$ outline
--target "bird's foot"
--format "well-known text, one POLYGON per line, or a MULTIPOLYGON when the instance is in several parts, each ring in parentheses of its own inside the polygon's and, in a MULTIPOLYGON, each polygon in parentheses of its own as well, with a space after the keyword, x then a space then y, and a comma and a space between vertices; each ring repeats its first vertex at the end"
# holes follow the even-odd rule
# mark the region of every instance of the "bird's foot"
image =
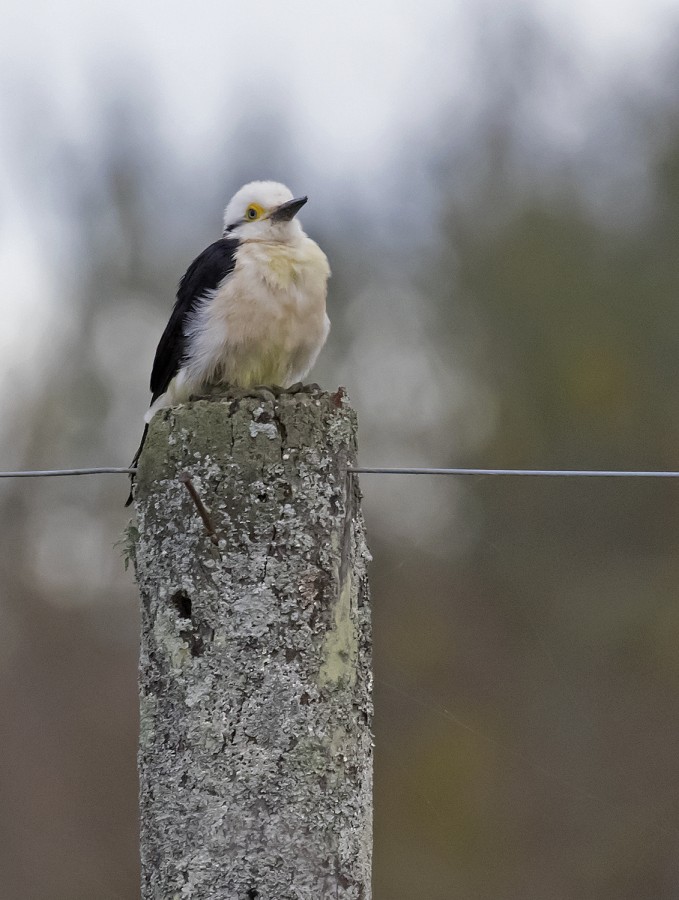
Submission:
POLYGON ((321 390, 319 385, 314 383, 305 385, 301 382, 297 382, 289 387, 285 387, 278 385, 256 385, 252 388, 243 390, 238 396, 247 397, 255 397, 264 399, 279 398, 283 395, 293 395, 301 393, 314 393, 321 390))
POLYGON ((273 401, 277 395, 272 389, 267 386, 255 386, 251 388, 239 388, 234 386, 223 384, 210 386, 202 388, 200 393, 192 394, 189 398, 190 402, 202 400, 215 401, 223 400, 232 401, 239 401, 250 398, 266 401, 273 401))
POLYGON ((257 385, 250 388, 233 388, 229 390, 228 395, 229 399, 236 400, 241 400, 250 398, 259 400, 265 402, 274 402, 278 395, 273 386, 257 385))
POLYGON ((189 402, 205 400, 220 400, 231 393, 231 389, 228 385, 222 384, 206 384, 200 386, 200 393, 191 394, 189 398, 189 402))
POLYGON ((277 385, 258 385, 248 388, 240 388, 224 384, 205 387, 200 394, 193 394, 189 397, 189 401, 208 400, 234 400, 255 399, 263 401, 273 401, 286 394, 292 395, 304 393, 312 394, 321 390, 317 383, 305 384, 298 382, 288 387, 277 385))
POLYGON ((305 384, 301 382, 297 382, 286 389, 282 389, 282 393, 295 394, 305 393, 312 394, 318 392, 321 390, 320 386, 316 383, 305 384))

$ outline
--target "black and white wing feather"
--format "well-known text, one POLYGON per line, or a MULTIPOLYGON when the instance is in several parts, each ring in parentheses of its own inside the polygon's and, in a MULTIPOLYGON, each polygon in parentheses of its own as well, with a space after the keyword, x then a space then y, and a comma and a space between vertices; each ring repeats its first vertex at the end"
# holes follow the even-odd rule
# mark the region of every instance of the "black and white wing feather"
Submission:
POLYGON ((187 321, 207 292, 216 289, 224 278, 232 272, 235 266, 235 253, 239 243, 236 239, 222 238, 205 249, 190 265, 180 282, 175 303, 170 318, 157 347, 152 370, 150 385, 152 396, 152 403, 165 392, 184 362, 186 351, 186 331, 187 321))
MULTIPOLYGON (((186 352, 186 331, 187 321, 207 292, 216 289, 225 277, 235 269, 235 256, 239 241, 223 237, 208 247, 193 261, 180 281, 174 306, 170 318, 157 346, 150 381, 153 402, 166 391, 183 364, 186 352)), ((146 423, 139 447, 132 462, 132 467, 136 466, 149 430, 146 423)), ((130 505, 133 499, 131 490, 125 506, 130 505)))

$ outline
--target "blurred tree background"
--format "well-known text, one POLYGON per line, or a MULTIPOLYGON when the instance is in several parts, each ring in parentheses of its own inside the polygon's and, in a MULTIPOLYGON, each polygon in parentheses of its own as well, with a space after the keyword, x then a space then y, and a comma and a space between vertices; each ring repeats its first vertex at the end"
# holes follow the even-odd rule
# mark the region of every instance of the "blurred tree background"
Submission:
MULTIPOLYGON (((651 469, 676 469, 679 434, 679 98, 675 40, 638 77, 623 67, 598 93, 590 91, 576 58, 537 19, 523 15, 479 23, 473 48, 473 97, 442 104, 424 133, 407 134, 377 185, 340 185, 304 160, 282 98, 250 97, 253 112, 220 135, 199 161, 178 159, 158 123, 152 88, 140 91, 120 77, 92 85, 98 112, 86 150, 64 134, 45 94, 25 90, 11 126, 16 182, 42 263, 25 275, 31 291, 48 299, 31 316, 41 338, 3 361, 2 468, 126 464, 137 445, 154 347, 168 315, 177 280, 193 257, 219 233, 223 203, 241 183, 255 177, 277 178, 312 196, 303 224, 328 252, 333 268, 329 309, 334 328, 314 377, 329 389, 344 383, 359 411, 364 464, 651 469), (565 97, 582 97, 575 128, 554 122, 565 97)), ((375 900, 676 898, 679 894, 679 560, 679 487, 669 481, 363 477, 372 554, 376 685, 375 900)), ((115 545, 127 521, 125 479, 103 477, 1 482, 0 499, 2 765, 0 769, 3 896, 13 900, 128 900, 137 897, 136 738, 137 595, 115 545)), ((12 242, 0 216, 0 242, 12 242)))

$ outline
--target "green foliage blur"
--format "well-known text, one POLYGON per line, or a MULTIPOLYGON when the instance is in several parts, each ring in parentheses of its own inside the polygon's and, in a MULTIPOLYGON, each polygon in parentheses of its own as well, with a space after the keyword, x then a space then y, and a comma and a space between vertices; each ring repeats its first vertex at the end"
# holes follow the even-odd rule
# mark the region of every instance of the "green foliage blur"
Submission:
MULTIPOLYGON (((539 86, 572 75, 538 31, 496 35, 492 63, 476 87, 476 116, 462 121, 455 107, 439 109, 429 137, 404 142, 384 178, 383 207, 357 190, 335 191, 331 214, 315 200, 290 134, 267 108, 215 142, 218 151, 188 172, 162 143, 150 102, 102 90, 101 123, 86 159, 56 130, 32 137, 33 153, 20 164, 35 193, 51 196, 57 223, 47 252, 59 279, 58 313, 32 364, 40 377, 5 414, 2 450, 17 468, 127 463, 138 441, 153 350, 172 303, 175 283, 193 257, 219 233, 221 209, 232 190, 251 177, 275 177, 312 196, 304 223, 331 258, 331 340, 313 377, 329 389, 343 382, 359 410, 364 464, 649 469, 679 469, 679 110, 672 64, 659 58, 653 87, 635 92, 623 79, 593 103, 592 129, 573 150, 546 139, 525 108, 539 86)), ((372 553, 376 681, 375 896, 377 900, 635 900, 679 894, 679 650, 679 485, 670 482, 363 477, 372 553)), ((137 620, 135 587, 114 546, 127 522, 124 480, 104 478, 3 483, 0 487, 3 646, 0 650, 0 706, 5 724, 0 774, 3 894, 9 900, 130 900, 138 896, 135 748, 137 620)))

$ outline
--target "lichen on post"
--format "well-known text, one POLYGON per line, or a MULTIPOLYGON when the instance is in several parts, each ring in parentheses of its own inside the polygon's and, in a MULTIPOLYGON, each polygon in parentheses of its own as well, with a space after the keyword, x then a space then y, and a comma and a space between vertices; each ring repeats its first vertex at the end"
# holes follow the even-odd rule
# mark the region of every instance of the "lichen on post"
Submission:
POLYGON ((141 728, 139 753, 143 898, 226 900, 369 900, 372 834, 371 644, 366 545, 357 479, 346 472, 356 459, 356 417, 343 393, 320 392, 199 400, 155 415, 139 465, 135 500, 139 534, 134 557, 143 606, 140 675, 141 728))

